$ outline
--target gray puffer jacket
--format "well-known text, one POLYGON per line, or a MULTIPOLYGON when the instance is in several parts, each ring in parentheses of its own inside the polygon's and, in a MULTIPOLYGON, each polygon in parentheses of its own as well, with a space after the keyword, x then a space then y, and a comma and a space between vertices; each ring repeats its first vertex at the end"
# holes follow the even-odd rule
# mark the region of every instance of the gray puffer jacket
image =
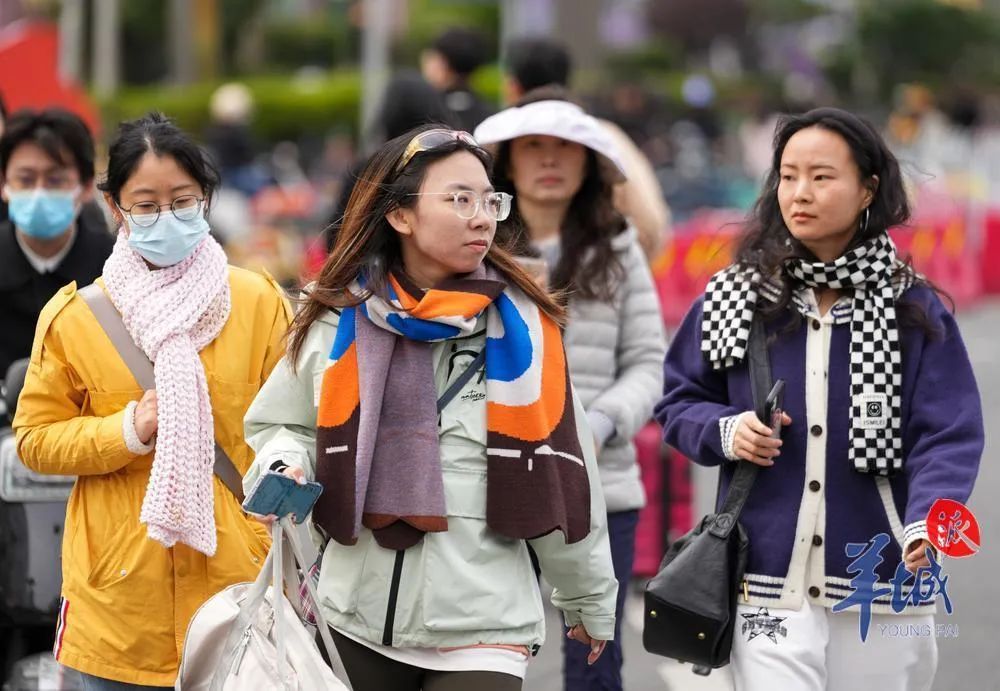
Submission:
POLYGON ((612 240, 624 269, 624 277, 611 302, 570 298, 569 319, 564 338, 573 384, 598 437, 602 437, 602 426, 612 433, 598 454, 598 465, 608 511, 614 512, 640 508, 646 503, 632 440, 639 430, 651 417, 653 406, 662 394, 662 370, 666 346, 663 322, 651 272, 634 230, 630 228, 612 240), (613 433, 607 421, 613 423, 613 433))

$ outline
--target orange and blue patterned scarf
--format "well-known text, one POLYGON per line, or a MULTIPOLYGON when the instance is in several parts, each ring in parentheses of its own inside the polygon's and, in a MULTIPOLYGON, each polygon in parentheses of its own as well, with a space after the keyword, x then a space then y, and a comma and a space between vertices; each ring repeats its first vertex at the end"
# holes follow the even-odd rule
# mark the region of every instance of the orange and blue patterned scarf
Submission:
POLYGON ((530 539, 561 529, 570 543, 581 540, 590 530, 590 488, 577 432, 569 374, 559 328, 523 291, 508 285, 493 267, 484 266, 464 277, 448 279, 425 292, 399 277, 392 277, 390 302, 374 296, 358 307, 344 309, 322 381, 317 424, 317 479, 326 488, 314 510, 314 520, 332 538, 345 545, 355 545, 362 525, 372 530, 380 545, 401 550, 419 542, 426 532, 447 531, 447 514, 438 440, 438 413, 431 350, 435 342, 470 335, 484 311, 487 323, 485 368, 486 394, 487 524, 496 532, 514 539, 530 539))

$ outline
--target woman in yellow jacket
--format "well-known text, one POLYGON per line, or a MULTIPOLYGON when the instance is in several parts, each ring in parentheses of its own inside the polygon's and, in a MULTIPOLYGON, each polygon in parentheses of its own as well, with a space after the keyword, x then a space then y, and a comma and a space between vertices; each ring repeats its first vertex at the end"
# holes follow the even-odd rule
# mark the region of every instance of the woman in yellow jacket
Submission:
POLYGON ((107 179, 100 187, 120 227, 117 243, 98 284, 131 338, 152 364, 154 387, 144 392, 95 315, 93 293, 79 294, 74 283, 64 288, 47 304, 38 322, 29 369, 14 423, 21 459, 37 472, 79 476, 68 505, 63 552, 63 598, 54 650, 60 663, 84 673, 86 690, 173 687, 187 625, 201 603, 230 584, 254 579, 268 550, 267 530, 243 515, 237 498, 213 470, 216 443, 241 475, 254 459, 243 437, 243 415, 284 350, 283 339, 291 314, 278 286, 260 275, 228 266, 222 249, 210 235, 206 214, 219 177, 198 146, 162 115, 151 115, 122 126, 111 148, 107 179))

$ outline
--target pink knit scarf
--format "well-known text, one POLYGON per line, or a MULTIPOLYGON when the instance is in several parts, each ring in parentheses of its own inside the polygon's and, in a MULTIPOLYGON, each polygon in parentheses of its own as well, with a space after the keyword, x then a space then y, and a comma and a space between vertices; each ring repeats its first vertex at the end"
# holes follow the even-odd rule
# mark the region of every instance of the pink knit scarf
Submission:
POLYGON ((104 266, 103 279, 111 300, 122 316, 128 332, 153 363, 158 405, 155 456, 139 519, 147 526, 148 535, 169 548, 179 541, 211 557, 217 546, 213 491, 214 437, 213 416, 204 367, 197 353, 218 336, 229 317, 231 304, 226 253, 209 235, 188 258, 173 266, 152 270, 128 244, 124 233, 120 231, 114 250, 104 266))

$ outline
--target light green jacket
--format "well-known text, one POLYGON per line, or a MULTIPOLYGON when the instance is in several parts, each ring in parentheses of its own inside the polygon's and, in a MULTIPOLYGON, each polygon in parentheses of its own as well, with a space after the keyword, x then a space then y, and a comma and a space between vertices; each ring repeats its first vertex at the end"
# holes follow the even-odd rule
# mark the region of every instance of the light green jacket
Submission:
MULTIPOLYGON (((332 540, 325 546, 317 595, 331 626, 377 644, 405 647, 448 647, 485 643, 539 646, 544 642, 543 604, 525 541, 501 537, 486 526, 486 413, 485 380, 476 375, 442 412, 439 433, 448 522, 448 532, 427 534, 423 540, 403 553, 399 574, 394 579, 397 552, 380 547, 364 527, 356 545, 346 547, 332 540), (397 596, 394 608, 390 607, 394 584, 397 596)), ((256 460, 243 479, 248 490, 261 472, 278 460, 303 469, 309 479, 314 479, 318 390, 337 328, 338 315, 330 312, 310 328, 295 372, 285 358, 276 366, 245 417, 246 441, 256 452, 256 460)), ((544 578, 553 586, 552 603, 563 611, 567 625, 582 623, 593 638, 611 640, 614 630, 617 583, 614 577, 606 524, 606 509, 599 482, 592 437, 582 407, 574 394, 575 413, 591 489, 591 531, 584 540, 568 546, 560 530, 529 541, 537 555, 544 578)), ((485 345, 485 329, 434 345, 435 381, 440 395, 485 345)))

